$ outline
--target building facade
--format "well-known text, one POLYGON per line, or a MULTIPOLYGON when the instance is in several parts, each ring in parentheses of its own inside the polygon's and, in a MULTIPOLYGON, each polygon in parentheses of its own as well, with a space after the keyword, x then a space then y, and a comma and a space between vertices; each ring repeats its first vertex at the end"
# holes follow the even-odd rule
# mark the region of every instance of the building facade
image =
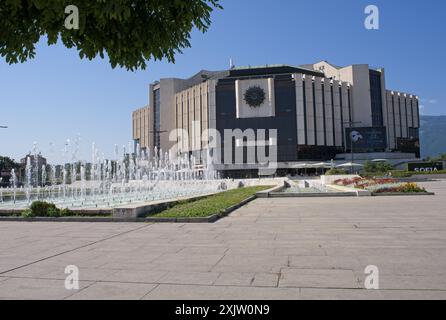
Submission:
POLYGON ((278 169, 289 169, 304 161, 327 161, 352 151, 356 154, 370 154, 379 153, 381 157, 398 158, 419 158, 419 99, 414 94, 386 90, 384 69, 372 69, 365 64, 340 67, 324 61, 318 63, 296 67, 281 65, 233 68, 220 72, 201 71, 189 79, 163 79, 151 85, 149 91, 149 105, 133 112, 133 139, 141 148, 171 150, 173 154, 190 154, 198 157, 210 148, 219 154, 216 168, 227 173, 246 170, 258 170, 265 162, 255 151, 253 157, 249 157, 250 141, 255 140, 267 153, 275 152, 278 169), (212 131, 221 134, 217 145, 214 140, 212 131), (227 135, 224 130, 239 130, 238 134, 227 135), (238 150, 244 155, 241 159, 235 157, 238 150))

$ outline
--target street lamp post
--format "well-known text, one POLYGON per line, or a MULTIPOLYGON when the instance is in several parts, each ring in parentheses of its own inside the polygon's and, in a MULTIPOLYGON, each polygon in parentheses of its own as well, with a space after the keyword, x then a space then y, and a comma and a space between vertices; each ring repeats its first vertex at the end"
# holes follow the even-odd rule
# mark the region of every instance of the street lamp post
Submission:
MULTIPOLYGON (((354 159, 353 144, 352 131, 353 125, 360 124, 362 123, 359 121, 350 121, 352 120, 343 123, 348 125, 350 129, 349 136, 350 140, 351 164, 351 172, 353 175, 354 159)), ((346 146, 346 143, 345 144, 346 146)), ((346 147, 347 149, 347 146, 346 147)))

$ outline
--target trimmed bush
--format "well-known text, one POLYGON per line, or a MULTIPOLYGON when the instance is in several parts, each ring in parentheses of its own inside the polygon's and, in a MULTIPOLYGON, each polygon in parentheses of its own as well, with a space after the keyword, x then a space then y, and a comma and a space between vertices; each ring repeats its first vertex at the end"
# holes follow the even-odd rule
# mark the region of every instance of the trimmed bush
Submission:
POLYGON ((76 215, 73 212, 66 208, 65 209, 61 209, 60 212, 60 216, 65 217, 72 216, 76 215))
POLYGON ((21 215, 26 218, 29 217, 62 217, 73 216, 73 212, 68 209, 61 209, 57 208, 54 204, 43 201, 34 201, 31 205, 29 209, 22 211, 21 215))
POLYGON ((366 172, 371 173, 375 173, 380 174, 388 172, 392 170, 393 170, 393 166, 386 162, 379 162, 375 163, 370 161, 367 161, 364 165, 363 170, 366 172))
POLYGON ((59 210, 54 204, 42 201, 35 201, 31 204, 30 209, 31 211, 34 216, 38 216, 42 217, 47 216, 59 216, 59 210))
POLYGON ((25 218, 34 217, 34 216, 31 210, 30 209, 26 209, 21 212, 21 216, 25 218))

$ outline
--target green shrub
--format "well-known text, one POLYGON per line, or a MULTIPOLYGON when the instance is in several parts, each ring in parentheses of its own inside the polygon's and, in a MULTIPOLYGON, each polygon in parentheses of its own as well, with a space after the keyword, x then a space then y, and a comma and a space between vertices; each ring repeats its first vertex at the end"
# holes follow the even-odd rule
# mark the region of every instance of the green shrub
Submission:
POLYGON ((31 205, 29 209, 25 210, 26 212, 22 213, 22 216, 33 217, 52 217, 71 216, 72 214, 71 210, 65 209, 60 209, 56 207, 53 203, 49 203, 44 201, 34 201, 31 205))
POLYGON ((31 209, 26 209, 21 212, 21 216, 25 218, 34 217, 33 213, 32 213, 31 209))
POLYGON ((389 174, 389 172, 362 172, 360 173, 361 177, 367 178, 380 177, 387 177, 389 174))
POLYGON ((410 177, 414 174, 412 172, 397 170, 393 170, 395 171, 391 171, 391 173, 392 177, 399 178, 405 178, 410 177))
POLYGON ((75 214, 68 209, 66 207, 65 209, 61 209, 60 212, 60 216, 63 217, 72 216, 75 214))
POLYGON ((59 208, 53 207, 49 207, 47 211, 47 214, 45 214, 49 217, 60 217, 61 210, 57 209, 59 208))
POLYGON ((58 215, 59 210, 54 204, 42 201, 35 201, 31 204, 30 209, 31 211, 34 216, 44 217, 45 216, 51 216, 58 215))
POLYGON ((383 175, 388 172, 392 170, 393 170, 393 166, 387 162, 377 162, 367 161, 364 165, 363 170, 364 172, 371 173, 375 173, 378 175, 383 175))
POLYGON ((325 172, 325 175, 329 175, 327 176, 334 175, 346 175, 347 173, 348 172, 344 169, 332 168, 334 169, 331 169, 325 172))

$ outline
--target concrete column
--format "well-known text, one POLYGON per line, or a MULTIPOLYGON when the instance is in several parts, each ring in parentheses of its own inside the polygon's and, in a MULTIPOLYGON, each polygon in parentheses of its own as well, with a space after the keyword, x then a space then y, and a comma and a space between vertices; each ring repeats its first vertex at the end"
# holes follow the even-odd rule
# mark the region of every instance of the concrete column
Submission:
POLYGON ((315 87, 315 97, 314 97, 316 104, 316 129, 317 141, 317 145, 322 146, 326 145, 325 144, 325 131, 324 122, 325 118, 324 111, 323 100, 322 93, 323 95, 321 84, 321 78, 319 77, 315 77, 314 83, 315 87))
POLYGON ((306 130, 307 136, 307 145, 315 145, 316 140, 315 137, 315 128, 314 124, 315 118, 313 100, 313 90, 312 86, 313 84, 313 80, 311 76, 305 76, 305 84, 306 106, 306 124, 307 132, 306 130))
POLYGON ((388 90, 386 95, 387 99, 387 112, 388 110, 387 117, 387 126, 388 144, 388 148, 391 150, 395 149, 396 146, 395 141, 395 134, 394 119, 393 110, 394 112, 392 100, 393 94, 393 93, 389 91, 388 90))
POLYGON ((343 126, 341 118, 341 107, 340 103, 339 86, 339 81, 335 80, 334 79, 332 84, 333 88, 333 100, 334 108, 335 130, 335 146, 341 146, 343 145, 342 136, 342 130, 343 126))
POLYGON ((394 113, 395 119, 396 139, 402 137, 401 132, 401 122, 400 105, 399 101, 401 97, 400 93, 396 93, 395 91, 394 96, 394 113))
POLYGON ((303 82, 302 74, 294 74, 295 81, 296 95, 296 106, 297 128, 297 141, 298 145, 305 145, 305 122, 304 105, 303 82))
POLYGON ((325 112, 326 134, 326 138, 327 146, 334 146, 334 136, 333 117, 332 106, 331 91, 331 87, 330 80, 328 79, 324 79, 324 92, 323 92, 325 99, 325 112))
POLYGON ((401 94, 400 99, 401 120, 402 132, 402 137, 407 138, 408 136, 408 130, 406 120, 407 120, 406 115, 406 106, 405 102, 406 98, 406 94, 401 94))

